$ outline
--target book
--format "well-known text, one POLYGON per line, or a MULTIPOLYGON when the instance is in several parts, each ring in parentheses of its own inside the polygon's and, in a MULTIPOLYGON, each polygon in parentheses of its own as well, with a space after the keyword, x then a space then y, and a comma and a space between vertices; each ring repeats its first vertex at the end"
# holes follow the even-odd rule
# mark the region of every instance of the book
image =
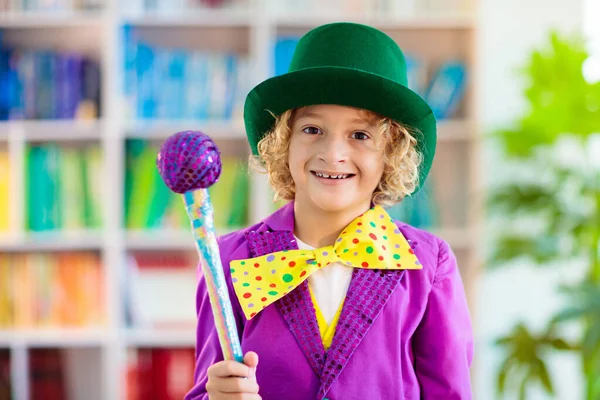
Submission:
POLYGON ((63 252, 54 254, 44 253, 20 254, 0 254, 0 329, 20 328, 25 329, 48 327, 99 327, 105 325, 105 288, 103 271, 98 257, 95 253, 79 252, 63 252))
POLYGON ((8 152, 0 147, 0 233, 9 231, 10 227, 10 214, 11 210, 10 203, 10 178, 11 174, 10 167, 10 157, 8 152))
POLYGON ((101 149, 97 145, 79 148, 58 145, 54 143, 30 145, 26 150, 26 165, 25 169, 26 185, 26 228, 30 231, 38 232, 46 231, 96 229, 102 226, 102 190, 103 174, 102 170, 103 156, 101 149))
POLYGON ((440 120, 452 117, 457 109, 464 95, 467 77, 464 63, 457 61, 448 61, 441 65, 433 77, 429 85, 425 98, 434 113, 436 119, 440 120))
POLYGON ((101 70, 98 62, 79 53, 58 51, 43 48, 34 50, 21 48, 0 47, 0 97, 0 120, 31 119, 95 119, 101 115, 101 70))
POLYGON ((240 92, 245 93, 249 86, 248 81, 240 85, 240 74, 246 74, 249 61, 247 56, 229 52, 201 51, 176 47, 170 48, 153 44, 141 39, 135 27, 127 25, 122 29, 124 62, 123 67, 124 84, 123 89, 126 109, 125 114, 133 119, 209 120, 229 121, 240 116, 240 92))
MULTIPOLYGON (((144 230, 150 231, 163 229, 172 230, 187 230, 191 226, 181 196, 170 191, 161 178, 156 167, 156 156, 159 150, 159 146, 150 142, 139 139, 127 140, 126 149, 125 174, 124 192, 125 196, 125 205, 124 224, 127 229, 139 231, 144 230)), ((250 187, 247 166, 237 157, 224 155, 221 159, 222 163, 222 172, 217 183, 210 187, 209 191, 214 211, 214 224, 218 231, 230 230, 246 225, 249 219, 249 200, 250 187)))
POLYGON ((126 374, 127 392, 126 400, 140 400, 144 399, 165 400, 178 400, 184 398, 187 393, 193 385, 195 358, 194 348, 156 348, 152 349, 145 348, 141 349, 129 349, 127 356, 127 370, 126 374))

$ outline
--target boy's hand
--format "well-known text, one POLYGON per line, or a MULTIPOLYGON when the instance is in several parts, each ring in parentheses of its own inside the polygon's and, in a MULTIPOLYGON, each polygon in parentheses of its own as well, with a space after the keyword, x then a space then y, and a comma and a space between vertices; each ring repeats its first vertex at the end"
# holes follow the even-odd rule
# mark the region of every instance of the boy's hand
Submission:
POLYGON ((229 360, 220 362, 213 365, 208 369, 208 381, 206 385, 206 389, 209 396, 209 400, 262 400, 258 392, 259 388, 255 376, 256 368, 258 364, 258 355, 254 352, 248 352, 244 357, 244 364, 229 360))

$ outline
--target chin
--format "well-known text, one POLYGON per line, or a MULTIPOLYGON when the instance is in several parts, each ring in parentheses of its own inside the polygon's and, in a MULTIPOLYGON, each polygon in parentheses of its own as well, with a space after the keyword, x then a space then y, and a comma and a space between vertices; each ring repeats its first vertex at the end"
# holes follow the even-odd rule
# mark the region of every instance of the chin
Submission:
POLYGON ((358 202, 349 199, 342 196, 336 197, 330 196, 325 197, 312 198, 314 205, 318 208, 326 212, 338 212, 346 210, 355 206, 358 202))

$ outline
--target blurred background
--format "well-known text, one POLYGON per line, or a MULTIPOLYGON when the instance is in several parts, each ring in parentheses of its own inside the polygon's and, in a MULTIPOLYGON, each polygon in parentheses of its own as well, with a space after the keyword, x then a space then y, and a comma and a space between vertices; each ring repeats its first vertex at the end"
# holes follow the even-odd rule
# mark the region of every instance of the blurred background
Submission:
POLYGON ((343 20, 363 22, 384 30, 400 44, 408 61, 410 86, 430 103, 439 121, 439 143, 433 170, 423 191, 389 210, 394 217, 437 234, 449 242, 458 259, 473 318, 476 340, 476 357, 473 370, 474 399, 600 399, 600 24, 599 0, 129 0, 1 0, 0 9, 0 399, 181 399, 193 384, 196 268, 197 257, 180 197, 171 194, 159 178, 155 165, 158 147, 167 136, 184 129, 200 129, 214 138, 223 153, 224 171, 219 185, 211 189, 220 234, 260 220, 278 207, 264 178, 247 174, 248 147, 241 118, 244 97, 257 82, 285 72, 299 36, 319 24, 343 20))

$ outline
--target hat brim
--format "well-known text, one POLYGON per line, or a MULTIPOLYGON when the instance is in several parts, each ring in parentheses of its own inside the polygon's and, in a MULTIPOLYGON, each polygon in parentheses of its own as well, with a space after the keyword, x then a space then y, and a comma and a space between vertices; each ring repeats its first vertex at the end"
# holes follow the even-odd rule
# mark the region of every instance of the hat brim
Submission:
POLYGON ((425 181, 432 164, 436 146, 436 122, 431 108, 419 95, 402 85, 383 77, 360 70, 341 67, 320 67, 305 69, 288 73, 268 79, 258 85, 248 94, 244 107, 244 118, 247 136, 253 154, 258 154, 257 146, 262 137, 271 130, 275 121, 273 115, 277 116, 286 111, 298 107, 322 104, 333 104, 366 109, 390 118, 416 130, 417 150, 422 154, 422 161, 419 172, 419 189, 425 181))

